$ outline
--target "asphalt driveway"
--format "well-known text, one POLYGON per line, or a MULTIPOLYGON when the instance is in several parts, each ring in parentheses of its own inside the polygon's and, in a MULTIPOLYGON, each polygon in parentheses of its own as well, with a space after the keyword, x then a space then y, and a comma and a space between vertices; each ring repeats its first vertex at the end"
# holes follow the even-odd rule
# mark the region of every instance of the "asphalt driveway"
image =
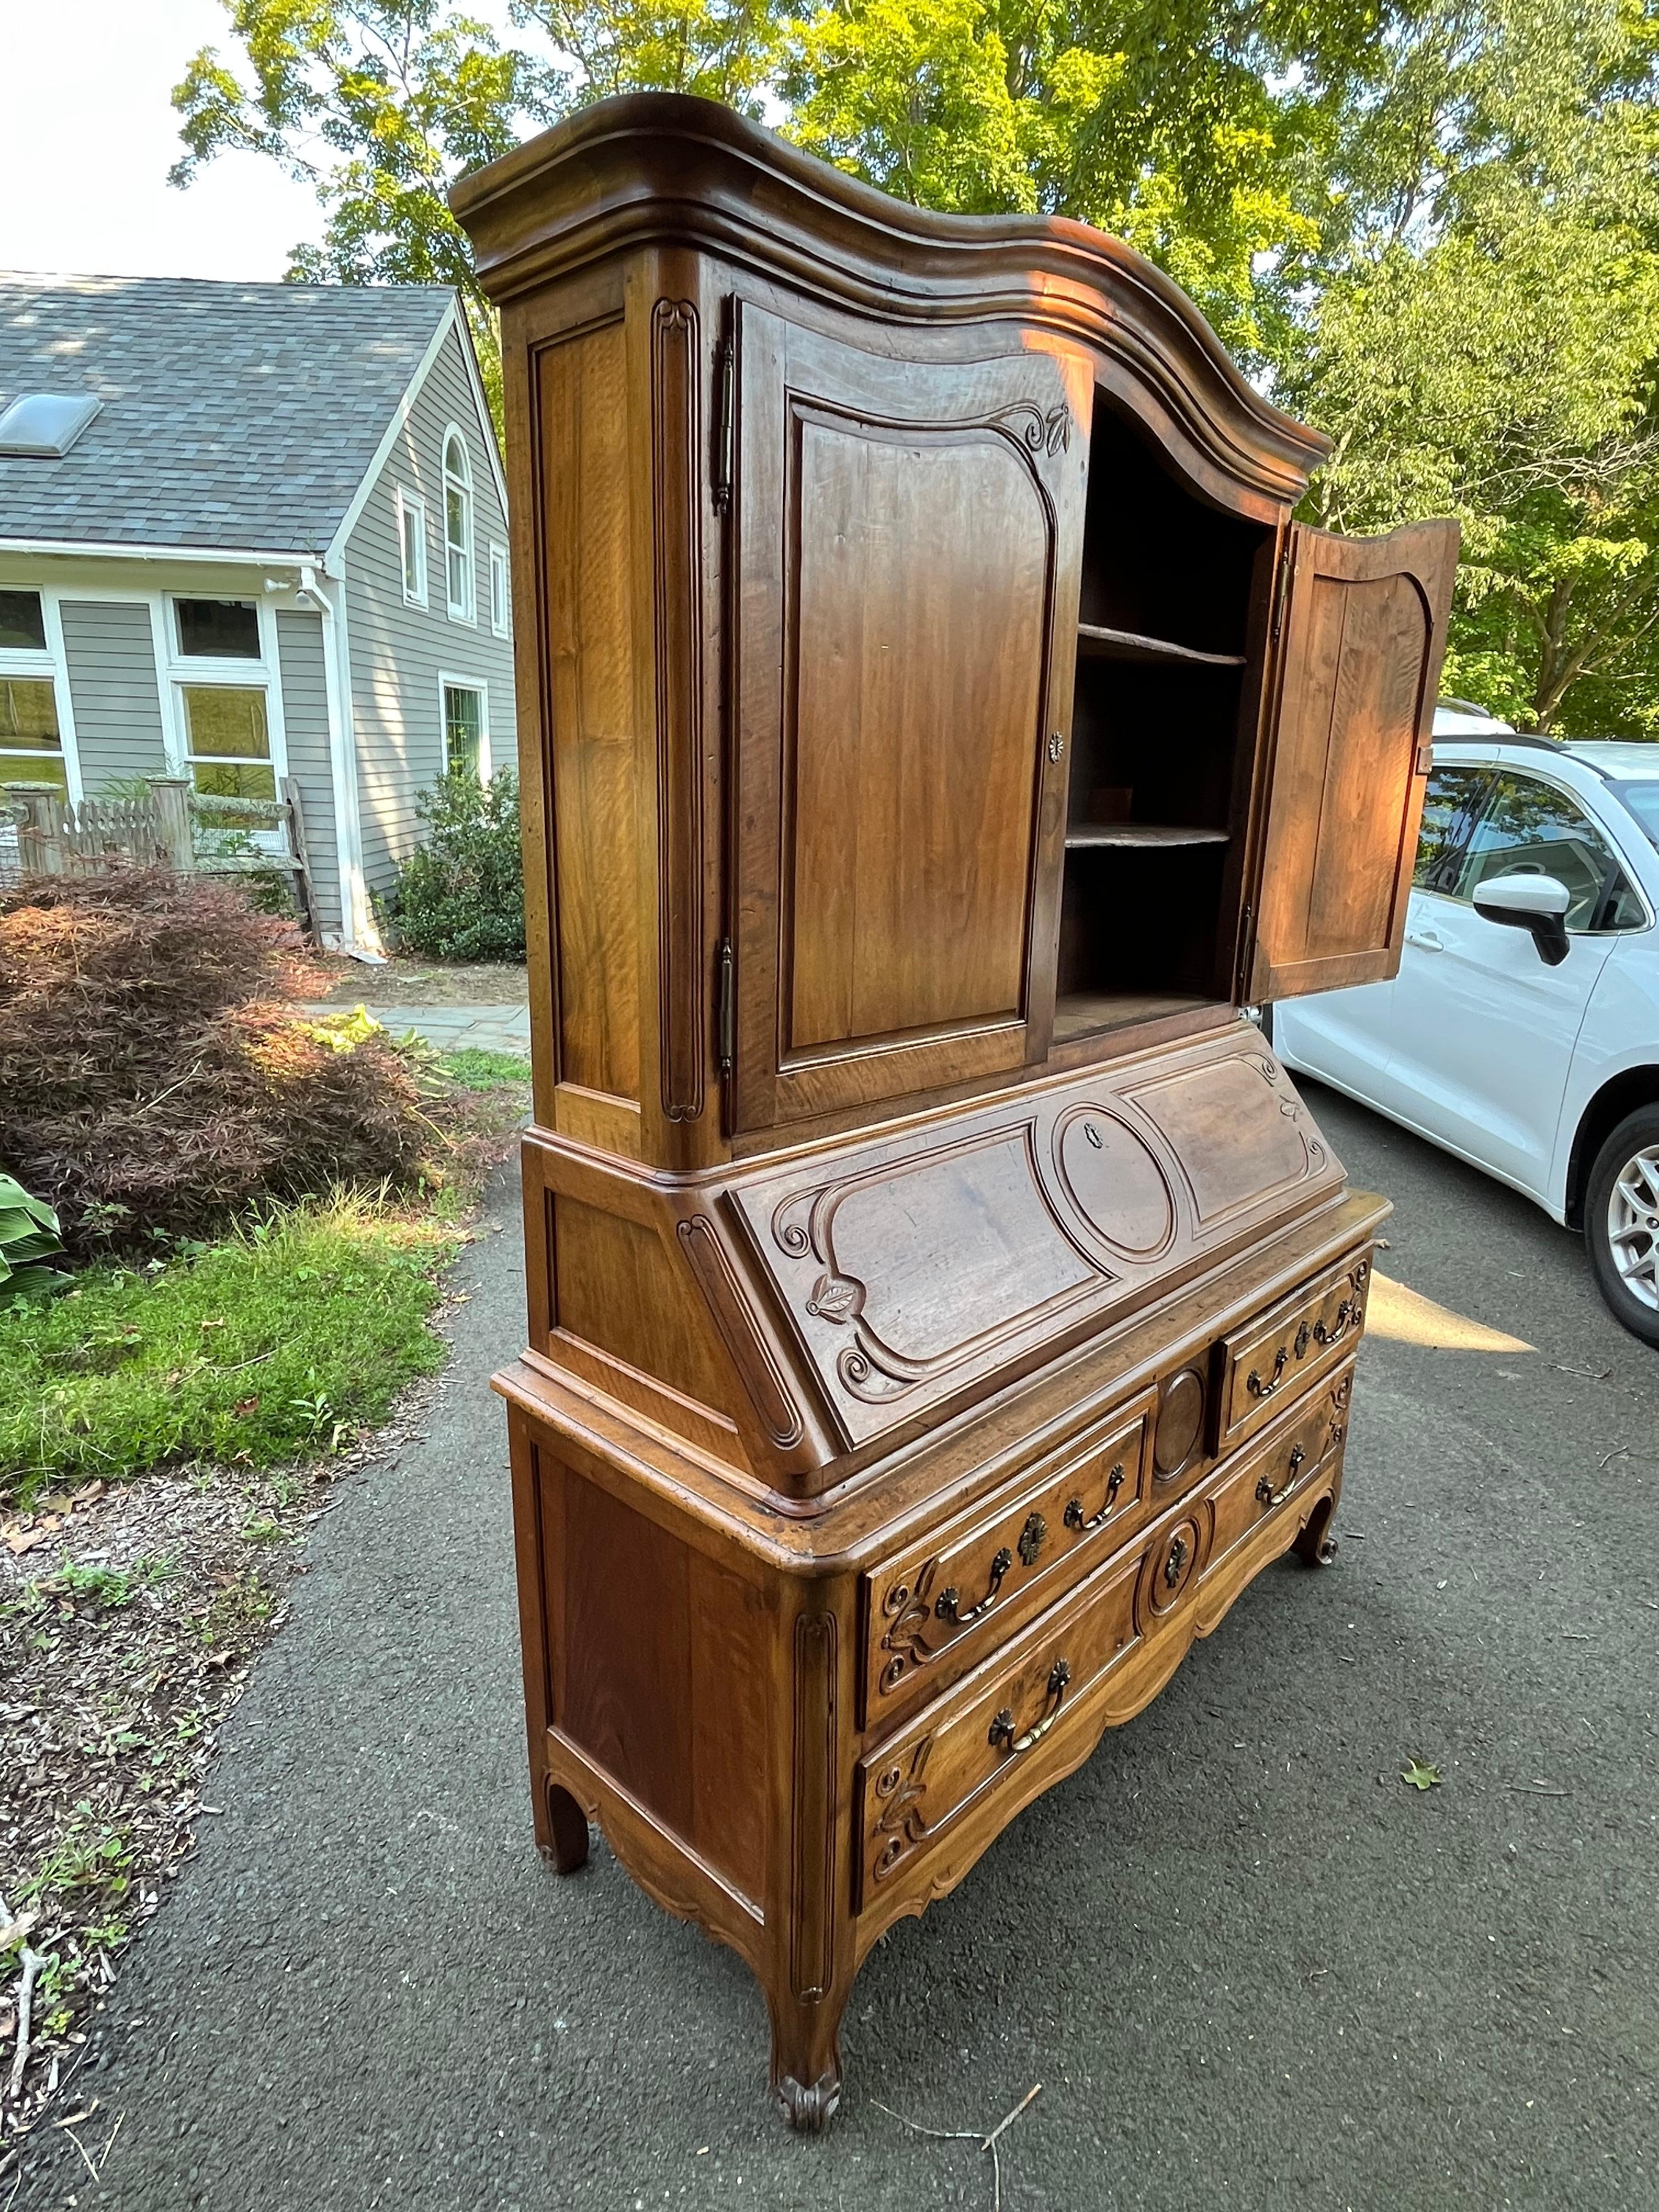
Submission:
POLYGON ((740 1963, 652 1907, 598 1844, 586 1872, 561 1882, 535 1856, 524 1779, 501 1415, 483 1380, 522 1329, 514 1199, 500 1190, 426 1438, 369 1471, 319 1528, 290 1616, 234 1718, 200 1856, 128 1961, 77 2087, 124 2121, 98 2185, 64 2140, 27 2178, 17 2211, 68 2202, 136 2212, 297 2208, 835 2207, 863 2212, 992 2204, 991 2163, 970 2144, 925 2139, 878 2107, 937 2129, 989 2127, 1040 2080, 1043 2093, 1002 2139, 1004 2206, 1073 2211, 1659 2206, 1659 1753, 1654 1718, 1659 1638, 1659 1357, 1620 1332, 1595 1298, 1577 1244, 1520 1200, 1311 1085, 1311 1101, 1353 1178, 1396 1199, 1386 1273, 1536 1349, 1477 1354, 1368 1337, 1356 1400, 1336 1571, 1271 1570, 1148 1711, 1018 1820, 951 1899, 891 1932, 865 1967, 843 2030, 848 2094, 827 2138, 793 2139, 766 2100, 764 2007, 740 1963), (1407 1757, 1433 1763, 1445 1779, 1423 1794, 1399 1780, 1407 1757))

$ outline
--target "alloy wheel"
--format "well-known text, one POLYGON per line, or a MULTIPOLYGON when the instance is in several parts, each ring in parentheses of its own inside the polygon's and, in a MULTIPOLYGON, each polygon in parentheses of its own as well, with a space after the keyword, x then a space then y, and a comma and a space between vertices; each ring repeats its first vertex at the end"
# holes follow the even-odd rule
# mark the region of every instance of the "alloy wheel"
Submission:
POLYGON ((1626 1288, 1644 1306, 1659 1312, 1659 1144, 1640 1149, 1621 1169, 1607 1194, 1607 1232, 1612 1260, 1626 1288))

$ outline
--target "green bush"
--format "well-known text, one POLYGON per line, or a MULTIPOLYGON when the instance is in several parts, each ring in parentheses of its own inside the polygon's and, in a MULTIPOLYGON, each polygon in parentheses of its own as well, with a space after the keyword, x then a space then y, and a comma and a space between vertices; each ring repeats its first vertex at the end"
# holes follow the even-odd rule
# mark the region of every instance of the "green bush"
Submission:
POLYGON ((158 1243, 216 1235, 244 1207, 325 1193, 337 1182, 414 1192, 425 1186, 441 1142, 418 1066, 374 1024, 297 1019, 279 1000, 315 988, 293 930, 258 915, 235 885, 204 876, 131 869, 95 878, 49 878, 0 890, 0 1157, 30 1191, 57 1210, 63 1244, 77 1260, 157 1249, 158 1243))
POLYGON ((423 842, 403 865, 386 908, 399 947, 430 957, 479 961, 522 962, 526 957, 524 892, 520 843, 518 785, 511 770, 501 769, 484 785, 467 772, 451 773, 417 799, 417 810, 427 826, 423 842))

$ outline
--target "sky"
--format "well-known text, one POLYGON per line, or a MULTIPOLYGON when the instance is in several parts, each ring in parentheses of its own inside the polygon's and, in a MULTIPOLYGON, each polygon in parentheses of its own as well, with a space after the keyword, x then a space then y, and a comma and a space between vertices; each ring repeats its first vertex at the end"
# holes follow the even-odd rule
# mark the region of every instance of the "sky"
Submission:
POLYGON ((307 188, 288 180, 275 163, 251 155, 221 155, 184 191, 167 185, 167 172, 180 149, 169 93, 201 45, 228 46, 226 15, 212 0, 0 0, 0 52, 4 53, 6 128, 0 135, 0 267, 29 271, 277 280, 284 273, 290 247, 320 231, 315 201, 307 188))

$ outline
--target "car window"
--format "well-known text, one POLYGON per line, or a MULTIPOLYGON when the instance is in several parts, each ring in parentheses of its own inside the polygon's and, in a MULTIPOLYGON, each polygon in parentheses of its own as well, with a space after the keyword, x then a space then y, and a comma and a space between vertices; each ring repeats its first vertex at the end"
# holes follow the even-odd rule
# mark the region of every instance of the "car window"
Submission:
POLYGON ((1598 925, 1600 928, 1613 932, 1642 929, 1647 927, 1647 916, 1641 898, 1621 869, 1611 888, 1598 925))
POLYGON ((1480 883, 1514 872, 1550 875, 1566 885, 1571 901, 1564 921, 1568 930, 1585 931, 1594 926, 1614 866, 1613 855, 1603 838, 1572 799, 1550 785, 1527 775, 1506 772, 1499 775, 1492 803, 1472 832, 1455 896, 1471 899, 1480 883))
POLYGON ((1652 843, 1659 848, 1659 779, 1617 782, 1611 787, 1652 843))
POLYGON ((1419 888, 1449 893, 1455 892, 1469 836, 1490 781, 1489 771, 1480 767, 1437 767, 1428 778, 1413 882, 1419 888))

